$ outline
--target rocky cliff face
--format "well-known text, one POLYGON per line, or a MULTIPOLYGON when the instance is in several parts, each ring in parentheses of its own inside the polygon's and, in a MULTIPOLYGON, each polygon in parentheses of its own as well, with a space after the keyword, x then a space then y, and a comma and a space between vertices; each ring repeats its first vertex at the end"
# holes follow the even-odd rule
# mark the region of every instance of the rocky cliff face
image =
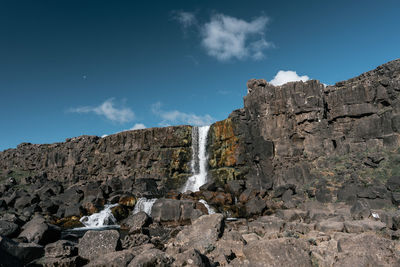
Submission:
POLYGON ((175 187, 184 182, 190 173, 191 145, 191 126, 178 126, 176 127, 155 128, 133 131, 127 131, 101 138, 94 136, 84 136, 68 139, 63 143, 39 145, 24 143, 20 145, 15 149, 10 149, 0 153, 0 177, 6 178, 12 177, 19 181, 23 179, 27 183, 36 177, 44 177, 50 180, 54 180, 69 184, 73 184, 79 181, 96 180, 104 181, 114 177, 133 180, 144 178, 155 178, 159 184, 175 187))
MULTIPOLYGON (((350 172, 357 174, 363 168, 377 169, 382 160, 390 163, 389 156, 393 156, 393 151, 399 147, 400 117, 399 93, 400 89, 400 60, 395 60, 347 81, 339 82, 332 86, 325 86, 318 81, 296 82, 288 83, 281 86, 274 86, 263 80, 251 80, 247 83, 248 93, 244 98, 244 108, 233 112, 227 120, 215 123, 211 128, 210 151, 210 159, 211 172, 216 179, 220 179, 222 173, 223 180, 230 179, 245 179, 251 187, 258 186, 262 189, 269 189, 272 185, 276 188, 286 184, 294 184, 300 189, 327 179, 334 180, 338 175, 345 179, 350 179, 350 172), (337 166, 346 162, 349 166, 343 166, 342 173, 334 171, 337 166), (366 161, 370 162, 370 167, 366 161)), ((338 189, 344 183, 340 182, 332 186, 338 189)), ((386 164, 385 167, 389 172, 391 167, 386 164)), ((377 177, 367 177, 373 179, 377 177)))
MULTIPOLYGON (((325 86, 317 81, 287 83, 281 86, 274 86, 263 80, 251 80, 247 83, 248 93, 244 98, 244 108, 232 112, 228 119, 214 123, 210 129, 208 143, 210 176, 221 185, 234 180, 244 180, 246 188, 266 190, 289 184, 296 186, 298 190, 314 190, 321 186, 330 191, 337 190, 350 180, 363 180, 367 183, 378 177, 400 173, 395 167, 397 158, 393 151, 399 147, 400 117, 399 93, 400 89, 400 60, 395 60, 347 81, 338 82, 333 86, 325 86)), ((180 126, 123 132, 103 138, 86 136, 69 139, 64 143, 45 145, 21 144, 16 148, 0 152, 0 177, 5 178, 29 179, 38 176, 71 184, 84 180, 105 180, 115 177, 126 179, 155 178, 160 186, 177 189, 190 174, 191 146, 191 126, 180 126)))

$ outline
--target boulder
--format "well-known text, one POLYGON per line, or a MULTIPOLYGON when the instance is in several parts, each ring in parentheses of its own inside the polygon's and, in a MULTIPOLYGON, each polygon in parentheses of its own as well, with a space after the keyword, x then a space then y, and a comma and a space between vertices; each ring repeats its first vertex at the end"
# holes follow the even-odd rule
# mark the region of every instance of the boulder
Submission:
POLYGON ((286 222, 279 218, 272 216, 264 216, 259 218, 258 218, 248 224, 249 231, 255 233, 260 236, 269 236, 276 235, 281 232, 286 222))
POLYGON ((250 199, 245 205, 246 215, 249 217, 256 215, 261 215, 266 207, 267 207, 266 202, 266 201, 257 196, 257 197, 250 199))
POLYGON ((172 264, 172 260, 167 254, 160 250, 156 249, 152 249, 146 250, 142 253, 134 258, 129 264, 128 266, 130 267, 145 266, 169 266, 172 264))
POLYGON ((19 226, 15 223, 3 220, 0 220, 0 236, 11 237, 13 237, 18 234, 19 228, 19 226))
POLYGON ((45 246, 45 257, 55 258, 68 257, 76 256, 78 253, 78 249, 75 245, 75 244, 70 241, 66 240, 59 240, 57 241, 49 244, 45 246))
POLYGON ((400 263, 400 253, 397 247, 396 241, 389 240, 372 233, 362 233, 364 234, 355 235, 339 239, 337 243, 337 247, 339 254, 337 255, 336 266, 398 266, 400 263))
POLYGON ((178 225, 179 224, 188 224, 193 220, 201 216, 202 214, 201 210, 196 209, 196 203, 190 200, 161 199, 158 199, 152 207, 151 215, 154 221, 164 224, 178 225))
POLYGON ((393 176, 389 178, 386 183, 386 187, 389 188, 387 189, 393 192, 399 192, 400 190, 400 176, 393 176))
POLYGON ((386 226, 385 222, 365 219, 367 220, 344 221, 344 225, 346 232, 351 233, 360 233, 370 231, 379 231, 385 228, 386 226))
POLYGON ((285 210, 279 210, 276 212, 276 216, 284 220, 285 221, 291 222, 294 221, 303 221, 307 216, 307 212, 299 209, 289 209, 285 210))
POLYGON ((62 258, 44 257, 34 261, 32 264, 34 266, 55 267, 73 267, 84 266, 87 262, 87 260, 80 258, 82 257, 76 256, 72 256, 74 257, 62 258))
POLYGON ((112 252, 116 251, 120 246, 120 235, 118 231, 114 230, 105 230, 103 231, 90 231, 86 232, 84 236, 80 239, 78 247, 78 253, 82 258, 90 260, 94 259, 101 255, 112 252))
POLYGON ((319 231, 327 233, 328 232, 342 232, 344 229, 344 224, 343 222, 331 221, 321 221, 316 224, 315 229, 319 231))
POLYGON ((251 266, 313 266, 311 261, 309 245, 306 241, 292 238, 279 238, 281 239, 269 240, 262 240, 254 241, 244 247, 243 251, 246 259, 251 266))
POLYGON ((61 234, 61 229, 54 225, 47 223, 44 218, 40 216, 36 216, 22 227, 23 231, 19 234, 19 238, 25 238, 29 242, 33 242, 41 245, 45 245, 49 243, 53 242, 59 239, 61 234))
POLYGON ((125 248, 131 248, 139 246, 150 242, 150 237, 146 235, 139 233, 135 234, 130 234, 126 236, 125 237, 122 241, 122 247, 125 248))
POLYGON ((147 227, 151 222, 151 217, 148 216, 146 212, 141 211, 137 213, 129 215, 128 218, 124 219, 121 223, 123 225, 128 228, 129 228, 129 233, 138 233, 142 231, 143 227, 147 227))
POLYGON ((187 266, 206 267, 210 266, 210 262, 208 258, 197 250, 195 249, 189 249, 181 253, 170 256, 175 259, 172 265, 173 267, 187 266))
POLYGON ((42 257, 44 250, 43 246, 39 245, 35 243, 20 243, 12 240, 5 237, 0 237, 0 255, 1 263, 7 266, 21 266, 25 265, 38 258, 42 257))
POLYGON ((355 202, 355 203, 351 208, 350 210, 352 218, 357 220, 367 218, 370 216, 371 212, 369 202, 363 199, 355 202))
POLYGON ((87 267, 91 266, 102 267, 117 267, 126 266, 130 263, 137 253, 135 253, 134 249, 126 249, 128 250, 118 251, 112 252, 100 255, 96 258, 90 261, 91 262, 87 265, 87 267))
POLYGON ((204 254, 218 239, 222 235, 223 227, 223 215, 218 213, 210 215, 204 215, 192 222, 192 225, 185 226, 183 230, 178 233, 176 237, 170 245, 175 248, 178 247, 183 251, 187 250, 188 248, 192 248, 197 249, 200 253, 204 254))

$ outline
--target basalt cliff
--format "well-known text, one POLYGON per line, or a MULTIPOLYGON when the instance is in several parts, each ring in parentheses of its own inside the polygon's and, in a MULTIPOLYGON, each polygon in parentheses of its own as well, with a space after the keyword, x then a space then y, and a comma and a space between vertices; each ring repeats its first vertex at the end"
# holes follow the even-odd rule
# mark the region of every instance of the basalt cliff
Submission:
POLYGON ((62 143, 36 145, 24 142, 16 148, 0 152, 0 266, 14 266, 30 264, 37 266, 80 266, 86 264, 94 266, 236 266, 360 266, 371 265, 394 266, 400 264, 400 211, 400 84, 400 60, 394 60, 352 79, 327 86, 316 80, 289 83, 276 87, 261 79, 249 79, 243 108, 233 111, 229 117, 210 126, 206 142, 208 181, 196 192, 181 192, 182 187, 193 172, 195 126, 182 126, 126 131, 101 138, 96 136, 82 136, 69 139, 62 143), (65 236, 65 229, 82 226, 80 218, 101 211, 106 203, 113 203, 112 213, 125 233, 112 230, 87 232, 80 239, 73 235, 65 236), (148 213, 134 211, 142 200, 159 198, 148 213), (99 243, 108 245, 99 248, 99 243))

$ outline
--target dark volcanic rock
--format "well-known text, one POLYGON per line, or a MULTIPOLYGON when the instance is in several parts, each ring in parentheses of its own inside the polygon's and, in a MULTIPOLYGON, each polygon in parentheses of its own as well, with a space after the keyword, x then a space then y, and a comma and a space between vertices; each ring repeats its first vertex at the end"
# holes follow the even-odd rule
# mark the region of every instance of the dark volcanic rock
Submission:
POLYGON ((119 232, 115 230, 105 230, 103 231, 90 231, 86 232, 84 236, 80 239, 79 244, 79 248, 78 252, 81 257, 89 260, 96 259, 98 256, 115 251, 120 247, 120 239, 119 241, 120 236, 119 232))
POLYGON ((9 237, 13 237, 17 234, 19 230, 19 226, 16 224, 15 223, 3 220, 0 220, 0 235, 2 236, 9 237))
POLYGON ((5 237, 0 237, 0 255, 1 263, 7 266, 22 266, 36 259, 41 257, 44 253, 43 246, 33 243, 19 243, 5 237))
POLYGON ((32 242, 43 245, 56 241, 60 238, 61 230, 59 227, 46 223, 45 219, 41 216, 37 216, 23 226, 23 231, 20 233, 19 238, 26 238, 27 242, 32 242))
POLYGON ((67 257, 76 256, 78 252, 78 248, 75 245, 75 244, 67 240, 59 240, 55 242, 47 245, 46 244, 45 251, 45 257, 58 258, 63 257, 67 257))
POLYGON ((156 249, 150 249, 145 251, 141 254, 137 256, 130 262, 128 266, 130 267, 143 266, 170 266, 172 262, 172 259, 168 257, 165 253, 160 250, 156 249))
POLYGON ((157 222, 169 224, 187 224, 191 221, 199 217, 203 214, 200 210, 196 209, 195 202, 188 200, 163 199, 158 199, 154 204, 152 208, 151 215, 154 221, 157 222))
POLYGON ((128 228, 130 233, 137 233, 141 232, 143 227, 147 227, 151 222, 151 218, 144 212, 142 211, 135 214, 130 215, 129 217, 122 221, 122 224, 128 228))

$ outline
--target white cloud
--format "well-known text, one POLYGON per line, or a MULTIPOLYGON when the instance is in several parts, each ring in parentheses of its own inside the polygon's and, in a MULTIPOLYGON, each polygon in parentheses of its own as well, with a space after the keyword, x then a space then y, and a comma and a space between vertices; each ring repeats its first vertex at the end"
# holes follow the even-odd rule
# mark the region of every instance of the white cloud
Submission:
POLYGON ((133 111, 130 108, 122 107, 119 108, 115 106, 113 99, 108 99, 97 107, 85 106, 76 108, 72 108, 68 111, 70 112, 79 113, 93 113, 104 117, 114 122, 125 123, 133 120, 135 116, 133 111))
POLYGON ((279 86, 289 82, 298 81, 305 81, 309 80, 309 77, 307 75, 301 76, 300 76, 294 71, 286 71, 280 70, 270 82, 272 84, 276 86, 279 86))
POLYGON ((175 110, 166 111, 161 109, 161 104, 162 103, 158 102, 152 105, 152 111, 155 115, 159 116, 164 120, 158 125, 163 126, 168 126, 174 124, 174 125, 181 124, 187 124, 195 126, 199 126, 210 125, 215 120, 208 114, 201 116, 190 113, 186 113, 175 110))
POLYGON ((177 20, 180 23, 184 30, 185 30, 192 26, 196 24, 196 18, 194 14, 190 12, 180 11, 173 11, 172 14, 173 19, 177 20))
POLYGON ((131 128, 129 129, 132 130, 136 130, 148 128, 142 123, 137 123, 131 128))
POLYGON ((265 16, 261 16, 249 22, 244 20, 222 14, 218 14, 211 17, 211 20, 202 26, 202 44, 209 55, 214 57, 221 61, 224 61, 236 58, 240 60, 250 58, 257 60, 264 58, 264 50, 272 46, 272 43, 268 42, 264 39, 264 34, 269 19, 265 16))

